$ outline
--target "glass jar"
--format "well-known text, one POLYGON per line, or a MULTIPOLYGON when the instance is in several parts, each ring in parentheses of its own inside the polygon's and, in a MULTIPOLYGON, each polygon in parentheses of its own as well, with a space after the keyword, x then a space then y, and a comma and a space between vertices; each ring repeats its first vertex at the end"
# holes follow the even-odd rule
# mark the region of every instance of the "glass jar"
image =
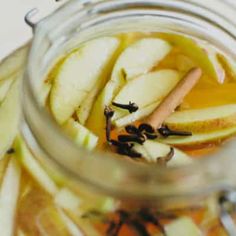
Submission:
MULTIPOLYGON (((170 0, 125 0, 93 1, 85 0, 70 2, 45 19, 38 23, 35 30, 24 81, 23 106, 25 122, 22 126, 22 133, 34 157, 44 168, 49 176, 54 180, 58 188, 65 186, 70 189, 80 198, 83 207, 89 211, 102 211, 109 215, 121 206, 128 211, 132 209, 155 209, 159 211, 166 212, 184 209, 191 215, 195 208, 200 211, 204 208, 205 220, 200 226, 206 234, 212 230, 211 219, 214 223, 216 216, 220 217, 222 211, 218 202, 219 195, 223 192, 233 191, 236 185, 235 158, 234 142, 225 143, 224 148, 215 155, 195 161, 187 166, 175 168, 164 168, 150 165, 142 166, 113 158, 110 154, 98 152, 88 152, 78 147, 69 139, 63 133, 43 106, 39 98, 40 90, 40 84, 55 63, 56 59, 70 50, 87 41, 97 37, 123 32, 133 32, 137 31, 152 32, 162 31, 187 34, 207 41, 215 46, 231 57, 236 59, 236 25, 223 13, 232 11, 231 7, 221 1, 218 3, 224 6, 221 13, 204 6, 201 2, 170 0), (211 213, 214 215, 212 220, 211 213)), ((225 235, 224 230, 220 229, 211 235, 225 235)), ((85 227, 84 232, 92 236, 91 229, 85 227)), ((77 219, 81 217, 82 211, 75 213, 77 219)), ((57 190, 52 190, 50 194, 54 195, 57 190)), ((84 228, 84 223, 78 227, 84 228)))

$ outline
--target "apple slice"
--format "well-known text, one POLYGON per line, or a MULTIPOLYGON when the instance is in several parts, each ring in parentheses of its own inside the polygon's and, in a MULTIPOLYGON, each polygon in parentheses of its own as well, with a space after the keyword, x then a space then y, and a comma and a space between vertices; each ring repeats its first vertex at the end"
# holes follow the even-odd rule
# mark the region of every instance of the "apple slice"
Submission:
POLYGON ((9 156, 11 155, 6 154, 8 155, 3 156, 5 157, 1 159, 0 162, 0 182, 1 184, 2 180, 4 177, 5 172, 9 161, 9 156))
POLYGON ((0 104, 2 103, 6 96, 13 82, 13 80, 9 79, 1 81, 0 82, 0 104))
MULTIPOLYGON (((143 145, 135 144, 134 148, 137 152, 141 153, 144 158, 149 162, 156 162, 158 157, 163 157, 167 155, 170 151, 170 146, 160 143, 156 141, 147 140, 143 145)), ((192 162, 191 158, 184 153, 177 149, 174 149, 174 155, 171 160, 167 163, 167 166, 170 167, 180 166, 188 164, 192 162)))
POLYGON ((15 235, 20 236, 28 236, 22 231, 24 230, 18 229, 17 230, 17 234, 15 235))
POLYGON ((79 226, 82 231, 86 233, 83 234, 83 236, 85 235, 88 236, 92 235, 90 236, 103 236, 95 227, 89 219, 81 218, 82 217, 77 217, 75 220, 76 222, 79 226))
POLYGON ((93 107, 87 123, 88 128, 92 130, 98 136, 104 128, 105 124, 105 120, 103 115, 104 109, 106 105, 110 105, 114 97, 125 84, 127 80, 130 80, 137 76, 141 75, 148 72, 164 58, 172 49, 170 45, 165 41, 155 38, 149 38, 145 39, 142 39, 132 44, 122 52, 115 65, 112 73, 111 80, 107 83, 105 87, 99 96, 93 107))
POLYGON ((219 61, 225 69, 227 73, 229 73, 230 76, 235 80, 236 80, 236 64, 235 60, 234 60, 230 57, 222 53, 219 53, 218 55, 218 59, 219 61))
POLYGON ((84 101, 79 107, 76 112, 77 117, 80 124, 84 125, 86 122, 88 118, 91 111, 92 107, 97 95, 99 88, 100 87, 95 87, 88 95, 84 101))
POLYGON ((228 138, 233 137, 236 133, 236 126, 226 129, 222 130, 220 130, 208 133, 204 133, 194 134, 192 136, 184 137, 172 137, 164 139, 162 139, 159 141, 168 144, 173 145, 177 147, 187 147, 185 148, 192 147, 200 147, 208 144, 215 143, 219 143, 224 140, 228 138))
POLYGON ((67 228, 68 232, 69 230, 70 235, 75 236, 83 236, 85 235, 72 220, 73 219, 71 219, 60 209, 58 209, 58 212, 61 218, 65 224, 67 228))
POLYGON ((40 90, 39 89, 38 96, 38 100, 40 105, 45 106, 47 100, 50 94, 51 88, 52 88, 52 84, 50 83, 43 83, 40 90))
POLYGON ((231 127, 236 126, 236 104, 229 104, 231 105, 226 105, 207 108, 199 109, 187 110, 174 112, 165 122, 170 129, 182 131, 188 131, 196 133, 202 133, 214 131, 222 129, 226 129, 231 127))
POLYGON ((216 79, 219 83, 223 83, 225 78, 225 72, 218 60, 218 52, 208 44, 206 42, 191 38, 184 35, 172 34, 162 34, 161 37, 166 40, 167 40, 174 45, 180 48, 182 52, 188 56, 204 70, 207 74, 209 76, 216 79))
POLYGON ((21 114, 21 109, 19 101, 19 93, 20 89, 19 85, 21 81, 17 80, 12 85, 7 95, 2 103, 1 102, 0 109, 0 135, 1 139, 0 144, 0 157, 1 159, 9 148, 10 148, 17 133, 21 114))
POLYGON ((25 168, 42 187, 44 189, 49 193, 52 195, 54 195, 58 192, 58 188, 55 183, 37 161, 28 148, 23 140, 19 137, 17 137, 14 145, 16 152, 22 164, 25 168))
MULTIPOLYGON (((168 95, 173 88, 177 85, 180 79, 180 75, 177 71, 171 70, 160 70, 160 71, 149 73, 145 75, 136 78, 126 83, 126 84, 120 91, 114 99, 114 103, 125 104, 129 104, 129 101, 134 102, 138 105, 139 109, 141 109, 149 105, 161 100, 168 95)), ((113 107, 115 113, 113 119, 114 121, 124 116, 129 114, 128 111, 123 110, 119 108, 113 107)))
POLYGON ((165 41, 161 39, 155 38, 145 38, 138 41, 134 43, 129 47, 125 49, 118 59, 113 70, 112 77, 113 81, 117 77, 118 77, 122 69, 125 75, 125 79, 129 80, 134 78, 144 73, 148 72, 164 58, 165 58, 172 48, 170 44, 165 41))
POLYGON ((129 124, 133 123, 150 115, 156 108, 160 103, 160 101, 158 101, 148 106, 138 110, 137 112, 133 113, 130 114, 114 121, 113 124, 117 127, 123 127, 129 124))
POLYGON ((166 235, 169 236, 175 236, 179 235, 184 236, 203 236, 203 234, 191 218, 187 217, 183 217, 176 220, 175 220, 169 224, 168 223, 165 227, 166 235))
POLYGON ((115 53, 118 48, 119 44, 119 40, 115 38, 111 37, 103 37, 91 41, 82 46, 81 48, 71 53, 63 62, 59 69, 57 75, 54 80, 50 97, 51 110, 57 122, 61 124, 68 120, 73 113, 76 109, 83 101, 96 84, 98 80, 104 80, 104 73, 111 59, 115 53))
POLYGON ((16 161, 14 156, 13 155, 11 159, 9 162, 3 181, 1 185, 0 194, 0 223, 1 235, 5 236, 12 235, 14 234, 15 219, 17 207, 17 203, 20 190, 21 169, 17 161, 16 161))
POLYGON ((61 188, 58 193, 55 195, 54 200, 55 204, 60 207, 66 210, 71 210, 69 211, 75 212, 77 211, 80 205, 81 200, 70 190, 67 188, 61 188))
POLYGON ((77 122, 72 119, 71 119, 67 121, 68 122, 64 125, 64 129, 65 131, 75 142, 77 144, 81 147, 83 147, 91 151, 92 150, 97 146, 98 141, 98 137, 95 135, 85 127, 81 125, 77 122))
POLYGON ((26 62, 29 48, 29 44, 26 44, 12 53, 2 61, 0 63, 0 81, 8 79, 21 69, 23 68, 26 62))
MULTIPOLYGON (((60 213, 60 209, 59 209, 51 203, 50 205, 43 208, 41 210, 37 215, 35 221, 35 228, 36 228, 39 235, 43 235, 47 236, 52 235, 62 236, 66 235, 70 235, 74 236, 74 235, 70 233, 70 230, 67 225, 63 218, 62 218, 60 213)), ((81 233, 77 235, 81 236, 81 233)))
POLYGON ((177 54, 175 58, 174 59, 176 64, 177 70, 184 74, 185 74, 193 68, 198 66, 195 65, 197 64, 193 62, 190 57, 186 56, 182 54, 177 54))

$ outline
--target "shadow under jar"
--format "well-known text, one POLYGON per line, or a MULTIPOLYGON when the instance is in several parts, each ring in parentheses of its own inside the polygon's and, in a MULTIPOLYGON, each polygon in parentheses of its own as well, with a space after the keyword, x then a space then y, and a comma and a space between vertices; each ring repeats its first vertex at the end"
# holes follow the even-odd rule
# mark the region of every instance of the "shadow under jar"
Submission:
MULTIPOLYGON (((47 97, 51 95, 50 88, 46 89, 45 80, 51 76, 55 76, 55 63, 63 63, 64 57, 89 41, 102 37, 114 36, 123 39, 130 37, 131 42, 142 38, 159 37, 170 35, 183 35, 199 42, 206 42, 228 57, 235 59, 236 41, 236 29, 234 24, 225 16, 198 4, 185 1, 169 0, 149 0, 141 1, 121 0, 97 1, 71 1, 51 15, 37 24, 28 61, 23 88, 23 105, 25 121, 22 126, 22 135, 27 145, 20 138, 19 142, 23 155, 28 155, 37 163, 49 178, 44 178, 39 174, 35 177, 42 189, 37 193, 33 193, 19 205, 21 216, 25 214, 32 215, 31 228, 27 228, 23 220, 18 220, 21 228, 32 235, 36 232, 45 232, 49 235, 78 235, 79 230, 88 236, 105 235, 117 236, 154 235, 180 236, 189 235, 236 235, 236 227, 233 222, 234 212, 234 190, 236 182, 234 140, 220 144, 217 148, 208 152, 205 158, 195 158, 188 164, 176 167, 166 167, 155 164, 131 161, 126 158, 114 157, 112 153, 100 149, 89 151, 77 146, 75 142, 66 136, 61 127, 55 120, 50 109, 50 102, 47 97), (49 201, 40 209, 25 207, 29 203, 37 205, 41 201, 49 201)), ((217 86, 213 83, 209 82, 206 95, 217 86)), ((231 10, 229 6, 221 2, 226 12, 231 10)), ((191 150, 183 149, 185 151, 191 156, 191 150)), ((225 76, 231 76, 228 70, 225 76)), ((52 81, 50 85, 54 86, 56 82, 52 81)), ((75 76, 80 77, 79 71, 75 76)), ((68 93, 63 99, 67 100, 68 93)), ((201 67, 205 63, 199 62, 201 67)), ((162 65, 163 69, 169 65, 162 65)), ((190 47, 187 51, 194 50, 190 47)), ((36 171, 32 165, 32 171, 36 171)), ((221 97, 224 101, 228 99, 221 97)), ((197 156, 195 151, 193 156, 197 156)))

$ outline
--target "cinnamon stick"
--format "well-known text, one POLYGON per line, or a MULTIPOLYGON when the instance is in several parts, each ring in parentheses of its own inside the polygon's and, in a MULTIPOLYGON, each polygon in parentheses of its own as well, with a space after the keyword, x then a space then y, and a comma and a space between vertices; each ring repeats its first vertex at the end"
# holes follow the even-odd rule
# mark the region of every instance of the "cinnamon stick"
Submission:
POLYGON ((175 111, 175 110, 182 102, 184 98, 193 88, 202 76, 202 72, 201 68, 192 68, 186 75, 167 96, 163 101, 151 115, 147 120, 146 122, 151 125, 156 129, 160 128, 164 121, 169 117, 171 113, 175 111))

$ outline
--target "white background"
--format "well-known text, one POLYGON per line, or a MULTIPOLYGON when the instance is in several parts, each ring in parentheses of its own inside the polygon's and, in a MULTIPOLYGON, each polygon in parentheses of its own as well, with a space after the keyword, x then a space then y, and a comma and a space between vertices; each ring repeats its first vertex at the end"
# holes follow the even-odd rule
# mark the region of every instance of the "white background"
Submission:
POLYGON ((25 24, 24 19, 25 14, 30 10, 35 7, 36 7, 41 11, 37 14, 41 17, 44 16, 60 5, 62 3, 58 3, 53 0, 0 0, 0 59, 7 55, 11 51, 28 40, 31 36, 31 31, 30 27, 25 24))
MULTIPOLYGON (((40 11, 38 14, 39 17, 45 16, 56 8, 61 4, 62 4, 67 0, 61 1, 59 3, 54 0, 0 0, 0 59, 7 55, 11 51, 19 46, 25 42, 31 37, 31 31, 29 27, 24 23, 24 17, 27 12, 36 6, 40 11)), ((236 4, 236 0, 188 0, 191 1, 196 1, 200 3, 206 7, 208 4, 208 6, 217 10, 221 12, 226 10, 222 8, 221 4, 216 4, 216 2, 221 3, 224 1, 230 4, 235 5, 235 7, 230 7, 232 12, 227 12, 227 17, 232 17, 232 21, 236 19, 236 4)))

